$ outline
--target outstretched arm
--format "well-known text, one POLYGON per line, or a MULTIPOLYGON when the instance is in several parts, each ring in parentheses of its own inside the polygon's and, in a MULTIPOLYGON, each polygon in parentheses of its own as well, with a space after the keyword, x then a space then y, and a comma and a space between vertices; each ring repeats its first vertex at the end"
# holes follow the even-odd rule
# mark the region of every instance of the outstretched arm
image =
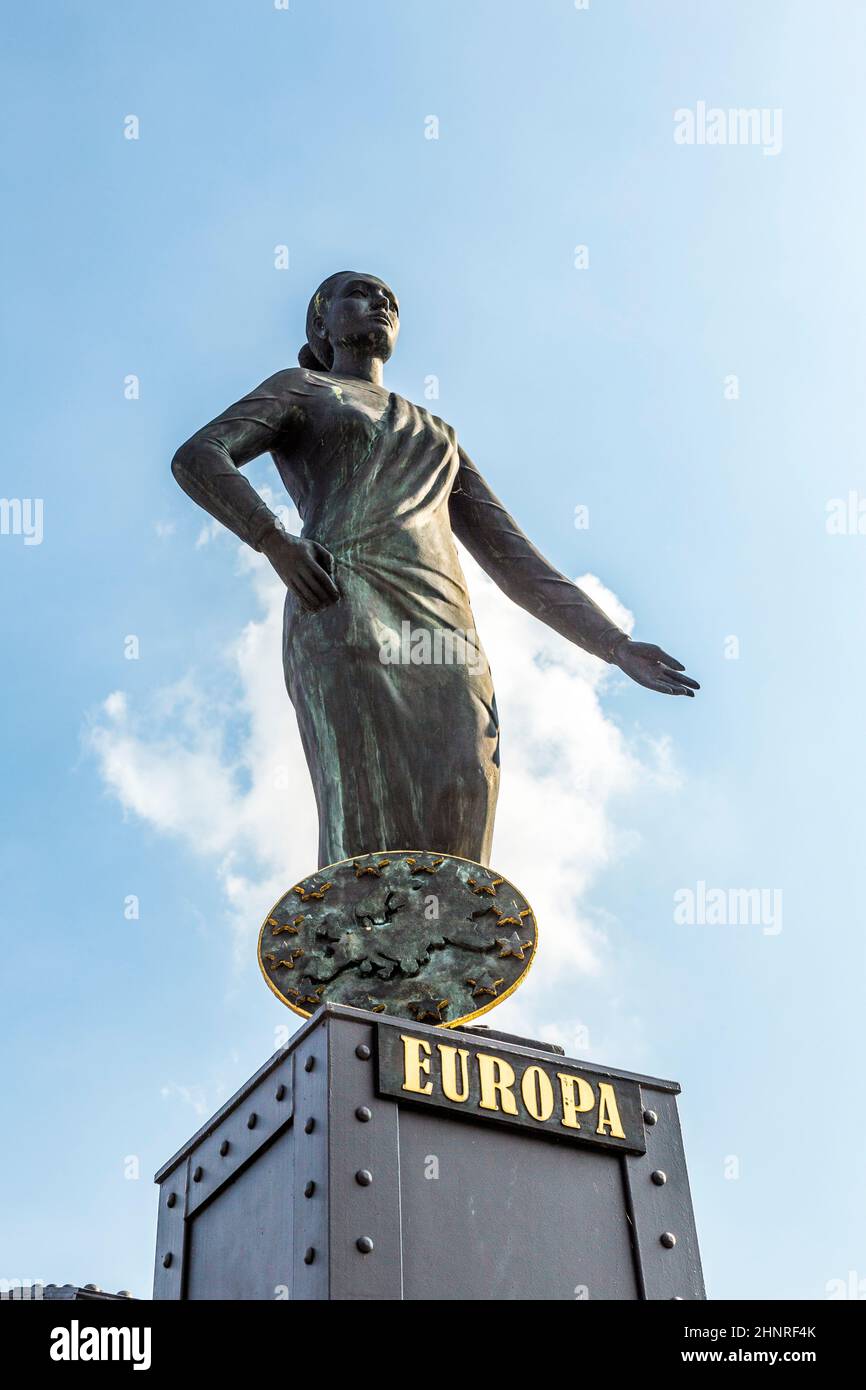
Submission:
POLYGON ((288 535, 239 468, 273 448, 279 438, 290 434, 298 422, 298 407, 291 394, 292 369, 277 373, 193 435, 177 451, 172 461, 172 472, 182 488, 196 503, 256 550, 263 551, 283 581, 308 609, 314 610, 340 597, 333 579, 333 558, 323 546, 288 535))
POLYGON ((450 509, 453 531, 477 562, 510 599, 572 642, 608 662, 616 664, 636 682, 662 693, 692 695, 698 684, 683 674, 682 665, 653 644, 632 642, 579 587, 555 569, 535 548, 486 483, 468 456, 460 449, 460 468, 451 493, 450 509))

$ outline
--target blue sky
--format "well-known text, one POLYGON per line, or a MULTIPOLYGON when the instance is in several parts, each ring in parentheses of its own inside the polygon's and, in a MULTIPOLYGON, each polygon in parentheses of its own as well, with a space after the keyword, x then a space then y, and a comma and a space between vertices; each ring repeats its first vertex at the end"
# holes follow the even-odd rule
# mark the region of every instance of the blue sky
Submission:
MULTIPOLYGON (((560 684, 525 624, 494 617, 493 673, 504 690, 503 782, 513 788, 493 862, 521 884, 544 872, 543 854, 514 868, 521 805, 546 744, 511 666, 531 656, 533 698, 557 725, 549 746, 593 767, 574 816, 550 825, 551 854, 564 883, 547 972, 502 1024, 586 1030, 582 1055, 683 1082, 681 1114, 710 1295, 824 1298, 833 1280, 866 1279, 862 1190, 862 853, 865 534, 827 532, 832 500, 863 492, 863 15, 853 3, 601 3, 579 12, 570 0, 289 0, 210 0, 210 4, 35 0, 9 17, 3 64, 6 300, 2 331, 8 398, 2 496, 43 501, 42 544, 0 534, 5 652, 2 874, 5 1141, 0 1152, 0 1277, 95 1283, 149 1295, 155 1220, 154 1169, 272 1052, 288 1016, 259 978, 253 947, 269 884, 315 867, 315 836, 305 787, 259 862, 255 846, 267 813, 255 752, 297 768, 289 711, 277 707, 279 653, 268 640, 266 579, 230 539, 210 537, 167 467, 179 441, 296 354, 310 291, 335 268, 371 269, 398 290, 404 329, 386 384, 420 402, 431 374, 441 383, 437 406, 533 539, 569 575, 593 574, 634 617, 636 634, 672 650, 704 684, 696 702, 662 700, 564 656, 560 684), (698 104, 782 110, 782 147, 677 145, 673 111, 698 104), (783 928, 675 923, 674 894, 697 885, 782 890, 783 928), (289 269, 274 268, 275 246, 289 246, 289 269), (126 116, 139 117, 139 139, 124 139, 126 116), (577 505, 589 507, 589 529, 574 528, 577 505)), ((269 463, 251 469, 257 485, 277 487, 269 463)))

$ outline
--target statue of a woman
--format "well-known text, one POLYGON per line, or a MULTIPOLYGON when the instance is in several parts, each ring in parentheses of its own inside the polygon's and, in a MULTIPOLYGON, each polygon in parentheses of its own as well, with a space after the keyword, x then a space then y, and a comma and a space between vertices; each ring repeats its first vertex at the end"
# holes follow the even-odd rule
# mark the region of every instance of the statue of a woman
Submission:
POLYGON ((553 568, 528 540, 464 453, 451 425, 383 387, 383 366, 392 354, 400 325, 397 298, 381 279, 343 271, 326 279, 311 300, 298 367, 279 371, 183 444, 171 464, 177 481, 196 502, 267 558, 286 586, 283 656, 286 685, 294 706, 318 804, 320 866, 379 849, 425 849, 488 863, 499 781, 499 726, 490 670, 475 637, 473 615, 455 544, 456 536, 508 597, 556 631, 653 691, 690 697, 698 687, 676 660, 654 645, 631 641, 582 590, 553 568), (301 538, 288 534, 239 469, 268 450, 304 522, 301 538), (434 640, 406 648, 421 631, 434 640))

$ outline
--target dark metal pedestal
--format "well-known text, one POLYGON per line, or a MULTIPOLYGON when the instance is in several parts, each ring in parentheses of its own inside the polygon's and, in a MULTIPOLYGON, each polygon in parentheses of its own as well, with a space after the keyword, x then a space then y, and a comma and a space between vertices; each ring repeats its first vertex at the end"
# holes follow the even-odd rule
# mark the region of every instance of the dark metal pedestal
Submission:
POLYGON ((678 1084, 571 1061, 546 1048, 479 1029, 449 1030, 326 1005, 156 1174, 160 1195, 154 1295, 155 1299, 446 1300, 700 1299, 705 1296, 675 1100, 678 1084))

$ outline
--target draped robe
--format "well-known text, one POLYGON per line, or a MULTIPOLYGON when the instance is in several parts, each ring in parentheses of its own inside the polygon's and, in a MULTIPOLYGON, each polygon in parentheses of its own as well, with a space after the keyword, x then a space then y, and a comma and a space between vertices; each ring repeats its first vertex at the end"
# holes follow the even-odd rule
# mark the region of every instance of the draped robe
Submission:
POLYGON ((499 783, 499 725, 491 673, 475 629, 468 591, 455 543, 455 534, 510 598, 605 661, 621 632, 585 593, 552 567, 522 533, 458 444, 454 429, 436 416, 379 385, 299 367, 278 373, 191 438, 176 454, 172 470, 188 494, 256 549, 275 518, 238 468, 269 450, 303 521, 302 537, 320 542, 332 555, 340 600, 312 613, 287 589, 284 614, 283 661, 287 689, 294 707, 319 810, 319 865, 381 849, 425 849, 488 863, 499 783))

